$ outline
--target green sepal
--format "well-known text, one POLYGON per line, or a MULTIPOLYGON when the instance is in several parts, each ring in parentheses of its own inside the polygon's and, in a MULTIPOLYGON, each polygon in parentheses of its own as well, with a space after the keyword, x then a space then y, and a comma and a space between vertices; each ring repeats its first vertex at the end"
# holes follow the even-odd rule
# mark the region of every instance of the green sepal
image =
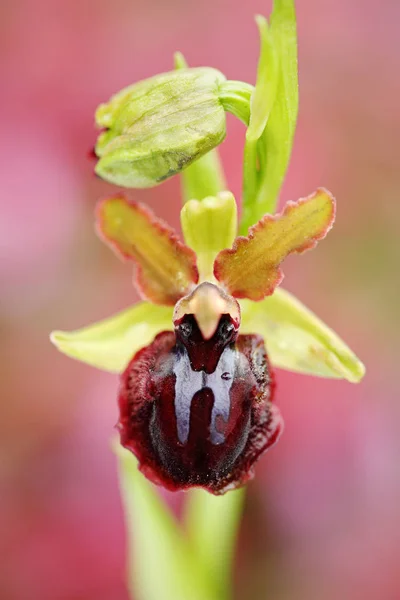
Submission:
POLYGON ((104 320, 75 331, 68 332, 62 331, 52 331, 50 338, 53 344, 62 352, 68 356, 103 370, 117 373, 122 372, 130 360, 137 351, 151 342, 158 333, 165 330, 172 330, 172 316, 173 308, 150 304, 146 302, 142 302, 104 320))
POLYGON ((257 333, 264 337, 267 350, 273 366, 300 373, 330 378, 342 378, 354 383, 360 382, 365 373, 365 367, 348 346, 332 330, 290 293, 282 289, 277 289, 273 295, 259 302, 241 301, 242 318, 241 333, 257 333))
POLYGON ((237 231, 237 211, 235 198, 231 192, 225 191, 214 197, 207 197, 200 201, 194 199, 187 202, 181 210, 181 224, 186 244, 197 253, 197 266, 199 271, 200 281, 213 279, 213 266, 215 258, 222 249, 231 247, 237 231))
POLYGON ((125 88, 111 98, 109 102, 99 106, 96 112, 96 125, 107 130, 99 135, 95 150, 100 159, 95 168, 97 174, 108 181, 124 187, 142 188, 155 186, 167 178, 178 173, 222 142, 226 134, 226 122, 225 113, 218 96, 219 86, 226 78, 216 69, 203 67, 194 69, 184 68, 155 76, 125 88))

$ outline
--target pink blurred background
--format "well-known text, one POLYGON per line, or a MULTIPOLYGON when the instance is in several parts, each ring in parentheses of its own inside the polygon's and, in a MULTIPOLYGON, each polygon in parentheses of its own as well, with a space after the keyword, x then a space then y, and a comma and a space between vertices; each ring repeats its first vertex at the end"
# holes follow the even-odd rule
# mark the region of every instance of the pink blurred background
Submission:
MULTIPOLYGON (((258 43, 253 14, 270 12, 271 1, 207 0, 200 2, 152 0, 3 0, 0 6, 0 62, 2 90, 0 261, 0 600, 128 600, 124 584, 124 532, 114 459, 108 444, 116 418, 116 378, 65 358, 50 345, 47 334, 54 328, 73 329, 122 309, 138 298, 131 286, 130 268, 120 264, 93 233, 93 206, 113 188, 95 178, 87 155, 95 140, 93 113, 97 104, 128 83, 171 68, 173 51, 182 50, 190 64, 216 66, 232 79, 255 80, 258 43)), ((260 600, 398 600, 400 596, 400 513, 398 345, 399 175, 397 142, 400 136, 400 90, 399 1, 391 0, 304 0, 297 2, 300 64, 300 115, 292 161, 281 199, 296 199, 324 184, 338 197, 338 224, 316 252, 288 261, 285 284, 344 337, 367 364, 368 374, 360 386, 278 372, 278 403, 286 420, 286 431, 278 446, 262 459, 249 492, 235 574, 236 598, 260 600)), ((240 196, 243 125, 229 117, 229 134, 221 150, 231 190, 240 196)), ((176 179, 150 191, 130 193, 132 197, 148 202, 165 219, 178 226, 179 186, 176 179)))

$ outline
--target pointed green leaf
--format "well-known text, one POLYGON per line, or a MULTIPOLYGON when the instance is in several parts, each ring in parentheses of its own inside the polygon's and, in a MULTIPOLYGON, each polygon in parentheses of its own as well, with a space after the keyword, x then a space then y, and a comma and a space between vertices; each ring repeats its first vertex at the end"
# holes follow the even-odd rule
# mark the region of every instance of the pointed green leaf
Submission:
POLYGON ((236 235, 237 229, 237 211, 235 198, 231 192, 220 192, 216 197, 207 197, 200 201, 196 200, 191 200, 186 203, 181 211, 181 224, 186 244, 196 252, 197 258, 197 266, 199 270, 200 280, 210 280, 213 276, 213 265, 216 255, 223 249, 231 246, 236 235))
POLYGON ((202 568, 218 588, 218 599, 222 600, 231 596, 232 570, 232 562, 234 555, 235 545, 242 514, 246 488, 242 488, 220 496, 215 496, 200 489, 191 490, 186 500, 184 516, 187 534, 192 547, 202 568))
POLYGON ((266 19, 262 15, 257 15, 256 20, 259 30, 261 46, 257 74, 257 82, 251 98, 250 121, 246 134, 246 140, 250 141, 254 141, 260 138, 265 128, 272 108, 275 100, 278 78, 278 59, 272 35, 266 19))
POLYGON ((63 353, 71 357, 103 370, 114 372, 122 372, 129 361, 139 349, 149 344, 159 332, 172 329, 172 308, 154 305, 144 302, 135 305, 109 318, 73 332, 54 331, 51 335, 51 341, 63 353))
MULTIPOLYGON (((274 0, 274 5, 270 20, 270 33, 278 62, 277 86, 275 100, 270 111, 266 127, 258 143, 264 149, 258 148, 260 162, 258 190, 256 196, 244 195, 243 216, 240 227, 240 232, 246 236, 248 228, 256 222, 266 213, 274 214, 280 189, 284 179, 290 158, 297 118, 298 106, 297 47, 296 22, 294 0, 274 0)), ((260 79, 260 71, 257 78, 260 79)))
POLYGON ((275 100, 277 87, 279 62, 272 35, 266 19, 262 15, 257 15, 256 20, 259 29, 260 41, 260 54, 257 72, 257 82, 251 96, 250 107, 250 120, 246 135, 243 164, 243 189, 242 198, 245 215, 247 214, 252 205, 256 200, 261 178, 260 167, 265 165, 265 151, 263 147, 264 141, 260 139, 266 126, 272 108, 275 100))
MULTIPOLYGON (((224 173, 218 150, 213 149, 181 172, 181 179, 182 191, 184 202, 193 199, 201 200, 206 197, 210 196, 214 196, 219 192, 226 189, 226 185, 224 173)), ((187 68, 189 67, 182 53, 176 52, 174 55, 174 65, 176 70, 187 68)))
POLYGON ((125 512, 125 518, 127 527, 128 569, 128 587, 134 600, 187 600, 217 600, 211 581, 202 567, 179 526, 167 506, 162 502, 155 489, 138 470, 136 461, 132 454, 118 445, 120 484, 125 512))
POLYGON ((279 288, 269 297, 260 302, 241 301, 242 315, 241 333, 258 333, 263 336, 271 361, 274 366, 296 372, 324 377, 343 378, 355 384, 361 380, 365 372, 365 368, 363 364, 345 343, 333 331, 291 294, 279 288))

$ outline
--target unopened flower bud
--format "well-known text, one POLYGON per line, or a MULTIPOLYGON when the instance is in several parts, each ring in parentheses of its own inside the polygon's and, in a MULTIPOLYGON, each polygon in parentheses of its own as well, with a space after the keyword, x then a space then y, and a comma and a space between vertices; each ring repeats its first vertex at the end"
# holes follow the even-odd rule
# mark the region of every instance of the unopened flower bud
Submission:
POLYGON ((158 75, 127 87, 112 97, 108 103, 100 105, 96 113, 96 124, 105 130, 99 136, 95 150, 100 159, 96 166, 96 173, 105 180, 126 187, 143 188, 155 186, 183 169, 222 142, 226 134, 226 121, 224 109, 219 99, 219 86, 226 79, 218 70, 204 67, 178 70, 158 75))

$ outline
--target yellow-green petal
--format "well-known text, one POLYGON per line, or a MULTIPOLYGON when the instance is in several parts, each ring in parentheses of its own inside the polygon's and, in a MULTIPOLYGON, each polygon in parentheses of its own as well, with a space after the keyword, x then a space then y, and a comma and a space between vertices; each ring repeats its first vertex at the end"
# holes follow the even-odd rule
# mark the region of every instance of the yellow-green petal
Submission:
POLYGON ((154 305, 144 302, 135 305, 111 317, 78 330, 68 332, 64 331, 54 331, 51 335, 51 340, 58 349, 68 356, 103 370, 113 372, 122 372, 129 361, 137 351, 151 342, 157 334, 163 331, 172 329, 172 308, 154 305))
POLYGON ((202 200, 190 200, 184 206, 181 212, 181 224, 186 244, 197 253, 197 266, 199 270, 200 280, 213 279, 213 264, 218 252, 232 245, 237 231, 237 211, 235 199, 231 192, 225 191, 214 197, 208 197, 202 200))
POLYGON ((341 340, 339 336, 289 292, 279 289, 273 295, 260 302, 241 301, 242 317, 241 333, 257 333, 263 336, 272 364, 277 367, 295 372, 329 378, 342 378, 354 383, 360 382, 365 373, 365 368, 363 364, 347 345, 341 340))

